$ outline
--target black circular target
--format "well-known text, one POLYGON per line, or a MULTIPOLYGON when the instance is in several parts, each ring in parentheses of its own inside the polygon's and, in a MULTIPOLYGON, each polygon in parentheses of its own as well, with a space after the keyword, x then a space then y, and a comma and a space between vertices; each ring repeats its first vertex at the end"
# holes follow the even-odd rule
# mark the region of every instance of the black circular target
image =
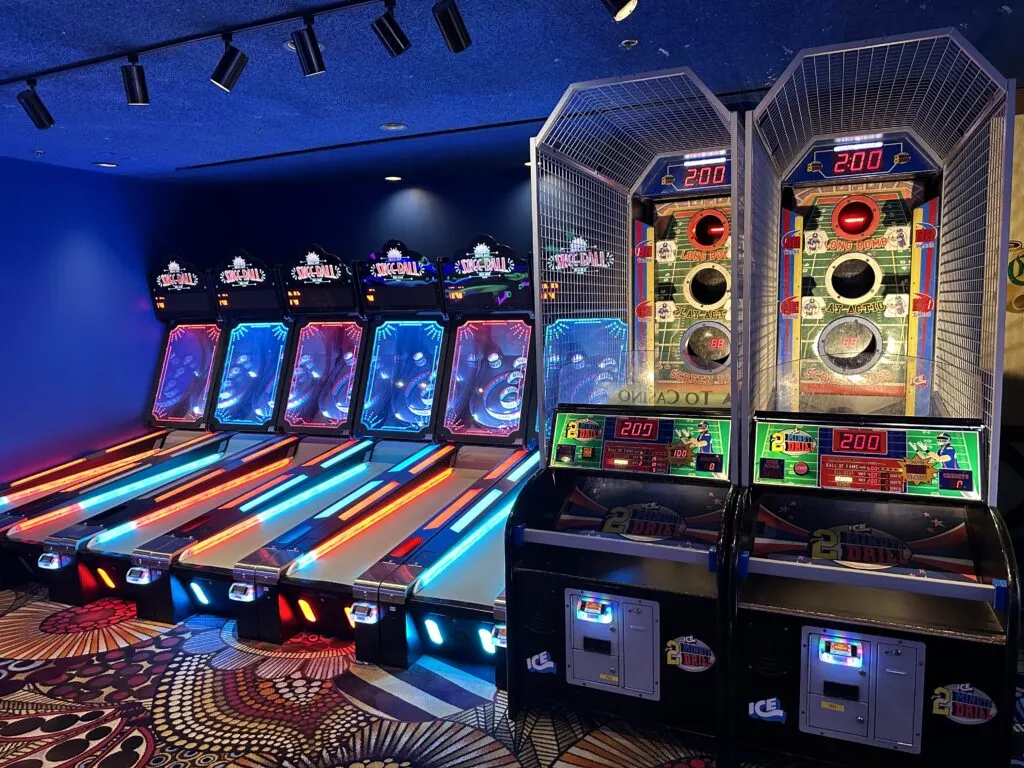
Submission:
POLYGON ((690 292, 696 302, 703 306, 714 306, 723 300, 728 290, 728 283, 726 275, 723 271, 709 266, 696 269, 692 274, 690 284, 690 292))
POLYGON ((706 248, 711 248, 720 244, 727 235, 727 228, 725 220, 716 212, 708 212, 698 216, 693 225, 693 239, 700 245, 706 248))
POLYGON ((851 257, 839 263, 831 270, 830 279, 831 288, 838 296, 849 301, 854 301, 865 297, 872 293, 876 286, 878 275, 873 265, 865 258, 851 257))
POLYGON ((687 332, 682 341, 682 353, 690 365, 702 372, 711 373, 721 370, 728 365, 731 352, 731 339, 729 331, 721 324, 711 322, 697 323, 687 332))
POLYGON ((869 369, 877 362, 883 351, 881 334, 874 324, 864 318, 846 317, 835 320, 822 331, 818 341, 818 352, 823 362, 835 372, 846 375, 851 375, 861 373, 869 369))

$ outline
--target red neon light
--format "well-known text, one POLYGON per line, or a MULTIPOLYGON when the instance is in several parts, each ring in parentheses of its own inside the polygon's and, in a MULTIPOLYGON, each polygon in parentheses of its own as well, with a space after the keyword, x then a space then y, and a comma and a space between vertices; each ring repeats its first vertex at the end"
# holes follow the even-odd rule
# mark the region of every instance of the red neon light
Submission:
POLYGON ((303 464, 302 466, 309 466, 322 463, 325 460, 341 452, 355 444, 357 440, 349 440, 323 453, 318 455, 303 464))
POLYGON ((9 503, 17 505, 26 499, 33 498, 58 489, 75 490, 86 485, 97 483, 105 477, 116 474, 129 465, 135 464, 154 452, 150 451, 138 456, 125 458, 105 464, 101 467, 97 467, 75 473, 71 475, 17 491, 6 496, 9 503))
POLYGON ((116 445, 105 449, 105 453, 109 453, 117 451, 137 443, 149 440, 155 440, 166 435, 169 430, 158 430, 142 436, 116 445))
POLYGON ((433 453, 410 469, 409 472, 414 475, 437 462, 437 460, 446 455, 454 450, 454 445, 447 445, 438 450, 433 453))
POLYGON ((476 496, 481 492, 482 488, 473 488, 466 491, 426 525, 424 530, 433 530, 441 527, 450 519, 462 509, 476 496))
POLYGON ((415 536, 408 539, 393 550, 390 554, 391 557, 398 558, 403 557, 420 545, 425 540, 421 537, 415 536))
POLYGON ((298 438, 293 436, 274 443, 254 453, 248 455, 242 458, 242 463, 246 463, 272 452, 288 446, 296 442, 298 438))
POLYGON ((66 468, 85 462, 86 458, 79 458, 46 470, 14 481, 10 485, 13 487, 27 483, 31 481, 45 476, 66 468))
POLYGON ((523 450, 519 450, 514 453, 484 477, 485 480, 492 480, 502 475, 521 458, 526 455, 527 451, 523 450))
POLYGON ((34 518, 22 521, 11 528, 11 533, 21 533, 66 516, 80 509, 79 503, 73 503, 34 518))
POLYGON ((406 504, 449 479, 454 472, 454 468, 448 468, 413 490, 401 496, 393 502, 354 524, 347 527, 338 534, 311 550, 312 560, 315 560, 330 552, 374 525, 406 504))
POLYGON ((171 456, 175 456, 179 455, 187 449, 196 445, 204 443, 214 439, 219 439, 220 433, 214 432, 210 432, 191 439, 178 445, 162 449, 157 453, 160 455, 170 454, 171 456))

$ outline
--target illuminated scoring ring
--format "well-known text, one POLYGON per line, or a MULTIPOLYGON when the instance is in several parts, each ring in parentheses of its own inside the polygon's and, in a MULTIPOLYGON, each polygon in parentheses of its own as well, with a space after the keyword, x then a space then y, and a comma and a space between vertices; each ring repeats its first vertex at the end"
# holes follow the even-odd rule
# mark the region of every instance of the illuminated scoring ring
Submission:
POLYGON ((724 246, 730 235, 729 217, 719 209, 702 209, 694 214, 689 223, 688 232, 690 243, 696 248, 703 251, 712 251, 724 246))
POLYGON ((879 226, 880 220, 880 212, 877 203, 870 197, 863 195, 851 195, 842 199, 834 206, 831 216, 831 224, 833 232, 840 237, 849 241, 857 241, 865 239, 873 235, 879 226))
POLYGON ((690 327, 683 336, 680 342, 680 352, 682 356, 689 364, 693 368, 704 374, 716 373, 728 367, 731 353, 731 335, 729 329, 721 323, 705 321, 697 323, 690 327), (711 357, 708 353, 713 351, 708 343, 720 339, 722 340, 722 347, 719 355, 711 357))
POLYGON ((877 261, 869 255, 861 252, 851 252, 838 257, 829 264, 825 274, 825 286, 830 296, 838 302, 848 306, 854 306, 869 300, 878 292, 882 282, 882 271, 877 261))
POLYGON ((686 300, 691 306, 704 311, 711 311, 723 307, 729 299, 731 284, 731 277, 729 271, 724 266, 717 264, 702 264, 692 269, 687 273, 683 285, 683 293, 686 300))
POLYGON ((846 316, 838 318, 827 325, 821 332, 815 345, 818 356, 829 369, 841 375, 855 375, 871 369, 879 360, 884 350, 883 338, 877 326, 866 318, 846 316))

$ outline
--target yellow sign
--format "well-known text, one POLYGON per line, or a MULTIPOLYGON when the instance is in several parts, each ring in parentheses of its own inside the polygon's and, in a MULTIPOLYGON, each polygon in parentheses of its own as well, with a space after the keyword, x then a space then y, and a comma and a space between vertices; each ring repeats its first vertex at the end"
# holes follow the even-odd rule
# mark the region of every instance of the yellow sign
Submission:
POLYGON ((828 701, 823 700, 820 705, 822 709, 836 712, 841 713, 845 712, 845 705, 828 701))

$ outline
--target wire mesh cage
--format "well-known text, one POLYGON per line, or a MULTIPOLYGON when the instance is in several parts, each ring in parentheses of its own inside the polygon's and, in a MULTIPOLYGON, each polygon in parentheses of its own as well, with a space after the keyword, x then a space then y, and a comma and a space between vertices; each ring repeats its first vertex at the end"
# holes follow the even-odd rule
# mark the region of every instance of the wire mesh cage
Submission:
MULTIPOLYGON (((538 343, 542 437, 556 404, 619 402, 637 404, 636 394, 649 374, 648 351, 638 347, 633 321, 636 314, 633 223, 636 191, 661 158, 715 149, 732 151, 733 169, 731 195, 734 207, 743 174, 738 121, 687 68, 644 75, 570 85, 532 145, 533 176, 534 254, 539 328, 538 343)), ((732 296, 741 295, 739 236, 732 237, 732 296)), ((740 321, 738 302, 732 298, 732 334, 740 321)), ((733 232, 743 232, 738 219, 733 219, 733 232)))
MULTIPOLYGON (((926 361, 932 373, 927 419, 967 419, 984 423, 988 433, 988 467, 998 467, 998 430, 1000 415, 1005 285, 1003 274, 1007 258, 1009 158, 1007 147, 1012 146, 1013 87, 953 29, 800 52, 747 120, 746 243, 751 257, 745 266, 750 306, 743 344, 747 344, 749 387, 741 402, 747 413, 778 409, 781 398, 778 325, 780 313, 780 207, 783 181, 816 140, 899 131, 915 138, 940 166, 941 178, 933 359, 926 361)), ((996 472, 991 471, 984 498, 995 500, 996 472)), ((744 461, 744 481, 749 481, 749 461, 744 461)))

